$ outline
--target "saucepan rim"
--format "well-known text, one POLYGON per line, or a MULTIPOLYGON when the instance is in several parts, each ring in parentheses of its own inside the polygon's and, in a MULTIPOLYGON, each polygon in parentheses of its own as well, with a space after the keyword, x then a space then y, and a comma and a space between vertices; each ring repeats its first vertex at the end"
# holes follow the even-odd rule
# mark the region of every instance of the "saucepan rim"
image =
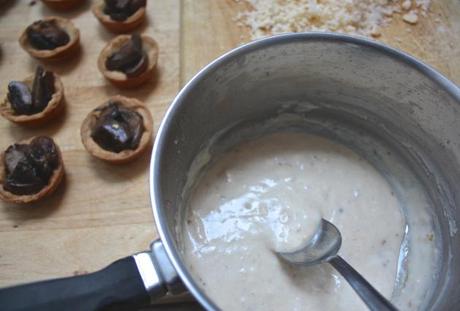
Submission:
POLYGON ((200 70, 181 90, 175 98, 166 112, 157 132, 150 163, 149 181, 151 205, 153 212, 158 233, 163 243, 170 260, 184 284, 203 307, 210 310, 218 308, 202 291, 193 280, 175 248, 170 229, 166 221, 162 204, 163 200, 160 187, 160 159, 166 143, 168 130, 174 122, 175 116, 189 93, 198 83, 215 70, 235 58, 253 51, 262 49, 280 44, 296 42, 305 42, 322 41, 353 44, 367 48, 373 49, 378 53, 397 60, 411 67, 430 79, 451 96, 460 104, 460 88, 443 75, 425 63, 406 53, 379 42, 364 37, 325 32, 306 32, 304 33, 293 33, 277 35, 247 43, 228 52, 219 57, 200 70))

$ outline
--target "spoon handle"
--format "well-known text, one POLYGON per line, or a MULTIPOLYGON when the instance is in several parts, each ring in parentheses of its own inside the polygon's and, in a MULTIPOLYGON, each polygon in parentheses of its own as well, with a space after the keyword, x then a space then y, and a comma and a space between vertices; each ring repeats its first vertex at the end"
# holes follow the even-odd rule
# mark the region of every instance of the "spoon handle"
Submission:
POLYGON ((337 255, 333 258, 328 261, 348 282, 355 291, 361 298, 371 311, 386 311, 388 310, 395 311, 399 310, 394 306, 371 285, 364 279, 365 278, 344 260, 344 259, 337 255))

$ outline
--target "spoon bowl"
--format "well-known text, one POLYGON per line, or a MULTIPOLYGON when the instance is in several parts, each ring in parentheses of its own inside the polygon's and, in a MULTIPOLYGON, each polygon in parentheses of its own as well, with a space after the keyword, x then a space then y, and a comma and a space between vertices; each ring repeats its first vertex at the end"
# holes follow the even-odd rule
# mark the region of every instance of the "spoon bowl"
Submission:
POLYGON ((291 264, 309 266, 326 262, 330 263, 347 281, 371 311, 397 311, 396 307, 382 295, 360 274, 342 258, 338 254, 342 241, 341 234, 337 227, 323 218, 317 230, 307 245, 293 252, 275 252, 279 257, 291 264))
POLYGON ((341 246, 342 242, 341 234, 337 227, 329 221, 322 219, 317 231, 307 245, 298 250, 291 252, 277 252, 277 255, 292 264, 309 266, 329 261, 331 257, 336 256, 341 246))

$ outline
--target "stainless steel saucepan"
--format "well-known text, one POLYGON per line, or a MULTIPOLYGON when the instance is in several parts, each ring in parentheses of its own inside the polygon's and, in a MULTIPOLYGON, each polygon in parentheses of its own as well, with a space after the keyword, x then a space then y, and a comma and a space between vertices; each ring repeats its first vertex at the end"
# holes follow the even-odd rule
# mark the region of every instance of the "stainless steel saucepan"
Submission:
MULTIPOLYGON (((167 294, 174 295, 188 290, 206 310, 219 309, 196 283, 184 263, 178 241, 177 223, 183 210, 182 193, 194 157, 218 132, 225 141, 226 134, 244 124, 260 122, 282 113, 294 114, 307 121, 304 129, 320 133, 321 124, 353 124, 383 139, 406 159, 424 186, 433 204, 432 214, 437 230, 436 235, 440 250, 439 269, 434 275, 432 291, 427 294, 424 310, 458 310, 460 303, 460 228, 460 109, 460 88, 428 66, 408 55, 379 43, 360 38, 328 33, 301 33, 276 36, 242 46, 222 56, 200 71, 179 93, 166 114, 158 132, 154 146, 150 170, 150 190, 152 207, 160 239, 152 243, 151 250, 122 259, 97 272, 85 275, 28 284, 0 290, 0 310, 94 310, 120 304, 137 307, 159 299, 167 294)), ((332 134, 338 127, 330 126, 327 130, 332 134)))

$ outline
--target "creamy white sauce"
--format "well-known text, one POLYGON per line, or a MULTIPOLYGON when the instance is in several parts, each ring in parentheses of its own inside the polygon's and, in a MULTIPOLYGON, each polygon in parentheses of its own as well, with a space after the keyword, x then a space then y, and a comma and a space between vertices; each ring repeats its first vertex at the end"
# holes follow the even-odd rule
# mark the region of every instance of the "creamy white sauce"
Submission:
MULTIPOLYGON (((418 245, 415 252, 426 256, 408 263, 412 270, 399 285, 399 292, 394 294, 400 250, 406 228, 406 222, 402 212, 404 208, 385 178, 365 160, 347 148, 320 137, 299 133, 279 133, 266 136, 240 145, 219 157, 197 182, 190 196, 182 228, 182 249, 184 258, 192 274, 208 295, 224 310, 366 310, 365 306, 341 276, 328 263, 310 267, 291 266, 279 260, 272 250, 295 250, 307 242, 316 229, 322 216, 334 223, 342 232, 343 244, 339 253, 387 298, 395 298, 396 303, 406 309, 416 310, 422 303, 431 280, 435 249, 432 236, 427 239, 427 233, 431 234, 433 229, 426 212, 411 213, 411 222, 416 224, 410 231, 418 245)), ((414 202, 419 206, 428 204, 414 191, 414 202)))

